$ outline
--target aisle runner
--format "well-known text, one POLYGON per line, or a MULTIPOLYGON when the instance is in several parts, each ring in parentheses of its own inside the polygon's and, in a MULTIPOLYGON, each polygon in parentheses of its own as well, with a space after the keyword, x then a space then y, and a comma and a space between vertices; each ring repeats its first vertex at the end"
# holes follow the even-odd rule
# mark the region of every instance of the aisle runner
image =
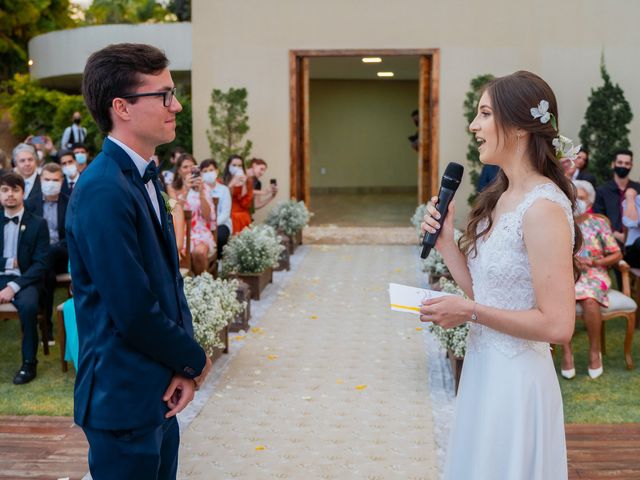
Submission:
POLYGON ((231 478, 252 479, 436 479, 437 475, 435 448, 422 331, 415 317, 388 311, 387 282, 415 283, 415 248, 406 246, 312 246, 288 284, 265 314, 259 326, 242 341, 244 345, 215 384, 213 393, 200 413, 183 433, 179 477, 191 479, 231 478))

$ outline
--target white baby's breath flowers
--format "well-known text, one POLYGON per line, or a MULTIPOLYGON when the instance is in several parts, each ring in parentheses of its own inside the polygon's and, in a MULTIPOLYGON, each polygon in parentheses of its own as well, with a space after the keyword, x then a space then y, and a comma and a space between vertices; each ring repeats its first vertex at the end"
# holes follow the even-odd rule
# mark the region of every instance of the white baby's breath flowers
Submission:
POLYGON ((308 223, 311 215, 303 201, 298 201, 290 200, 279 203, 271 209, 266 219, 265 223, 273 228, 277 231, 282 232, 288 236, 292 236, 301 231, 308 223))
POLYGON ((222 271, 223 275, 227 275, 231 273, 259 273, 264 271, 269 268, 277 266, 280 255, 285 248, 280 242, 280 238, 272 227, 265 225, 260 226, 252 226, 233 236, 225 247, 222 265, 222 271))

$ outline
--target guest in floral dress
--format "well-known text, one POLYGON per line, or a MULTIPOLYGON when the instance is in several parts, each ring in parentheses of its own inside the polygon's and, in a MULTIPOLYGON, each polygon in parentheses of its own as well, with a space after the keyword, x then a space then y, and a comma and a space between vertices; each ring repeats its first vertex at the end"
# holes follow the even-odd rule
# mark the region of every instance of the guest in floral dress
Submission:
POLYGON ((223 180, 231 192, 232 200, 231 216, 233 235, 239 234, 242 230, 250 225, 252 221, 251 214, 251 209, 253 202, 253 180, 247 177, 243 159, 239 156, 233 154, 226 163, 223 175, 223 180))
MULTIPOLYGON (((582 266, 581 275, 576 285, 576 300, 581 305, 590 345, 588 374, 592 378, 598 378, 603 372, 600 344, 602 321, 601 307, 608 307, 609 303, 608 292, 611 283, 607 268, 622 260, 622 254, 613 234, 608 220, 604 217, 589 213, 595 199, 595 191, 590 182, 577 179, 574 183, 577 189, 577 204, 576 219, 583 236, 583 246, 578 259, 582 266)), ((561 375, 568 379, 575 377, 575 369, 573 355, 570 343, 563 345, 564 355, 561 368, 561 375)))
MULTIPOLYGON (((210 188, 203 181, 195 159, 191 154, 184 154, 179 157, 176 166, 176 174, 172 183, 168 188, 170 196, 178 201, 178 209, 191 211, 192 215, 191 222, 191 268, 194 274, 198 275, 207 270, 209 260, 216 253, 216 247, 212 229, 216 229, 216 214, 211 197, 210 188)), ((178 211, 174 217, 176 237, 181 257, 186 254, 186 227, 183 212, 178 211)))

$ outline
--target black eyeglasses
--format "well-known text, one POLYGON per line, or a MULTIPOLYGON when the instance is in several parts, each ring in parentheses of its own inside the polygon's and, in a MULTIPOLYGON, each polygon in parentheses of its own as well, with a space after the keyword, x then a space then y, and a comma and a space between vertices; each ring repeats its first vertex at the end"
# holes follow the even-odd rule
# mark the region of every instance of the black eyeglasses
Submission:
POLYGON ((125 99, 141 97, 158 96, 163 96, 163 103, 164 107, 169 107, 171 104, 174 97, 176 93, 176 89, 175 87, 170 90, 166 91, 158 92, 140 93, 124 95, 118 96, 125 99))

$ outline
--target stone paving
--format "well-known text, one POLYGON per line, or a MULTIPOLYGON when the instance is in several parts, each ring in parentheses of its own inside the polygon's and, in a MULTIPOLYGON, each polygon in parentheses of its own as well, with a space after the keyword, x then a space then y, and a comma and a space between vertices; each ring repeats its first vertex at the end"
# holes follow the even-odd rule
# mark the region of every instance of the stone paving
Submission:
POLYGON ((188 425, 183 423, 179 479, 301 479, 436 479, 438 473, 433 421, 429 390, 429 377, 422 327, 415 317, 388 310, 387 282, 416 284, 415 247, 382 245, 356 246, 313 245, 304 247, 306 254, 286 285, 279 290, 257 325, 245 334, 232 335, 235 351, 226 365, 206 386, 209 393, 188 425))

